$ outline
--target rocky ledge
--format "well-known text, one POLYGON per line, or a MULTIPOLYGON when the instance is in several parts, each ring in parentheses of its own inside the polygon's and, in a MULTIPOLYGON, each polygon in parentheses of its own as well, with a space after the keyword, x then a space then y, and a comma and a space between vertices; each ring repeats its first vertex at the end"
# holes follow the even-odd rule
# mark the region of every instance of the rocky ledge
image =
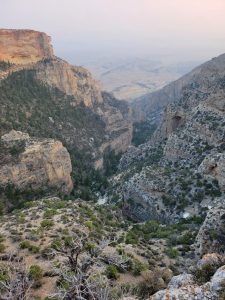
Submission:
POLYGON ((224 295, 223 293, 224 289, 225 275, 225 266, 218 269, 210 281, 201 286, 197 285, 194 281, 194 277, 189 274, 184 274, 176 276, 172 278, 167 289, 162 291, 158 292, 149 299, 151 300, 184 300, 188 299, 189 300, 193 300, 197 299, 202 300, 206 299, 210 300, 223 299, 224 295))
POLYGON ((32 189, 33 191, 45 188, 49 189, 53 189, 65 194, 71 192, 73 185, 70 175, 72 171, 70 156, 66 148, 62 144, 61 142, 51 139, 38 139, 32 138, 27 134, 13 130, 7 134, 6 134, 1 137, 1 155, 3 159, 0 159, 0 185, 4 188, 9 184, 22 191, 28 189, 32 189))

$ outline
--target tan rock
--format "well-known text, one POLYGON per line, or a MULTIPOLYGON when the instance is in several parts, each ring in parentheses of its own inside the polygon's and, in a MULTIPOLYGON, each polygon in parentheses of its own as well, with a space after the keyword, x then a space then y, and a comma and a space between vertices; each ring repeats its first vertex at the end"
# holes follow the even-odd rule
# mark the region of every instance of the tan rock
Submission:
POLYGON ((0 61, 8 61, 14 64, 22 64, 33 63, 48 57, 53 57, 53 49, 50 43, 51 40, 49 36, 44 33, 32 30, 18 30, 4 29, 0 29, 0 61))
POLYGON ((41 62, 35 65, 35 68, 37 72, 37 78, 52 87, 55 87, 62 91, 66 94, 74 97, 71 103, 72 106, 76 106, 82 102, 86 107, 92 107, 96 103, 102 103, 102 99, 100 86, 99 82, 92 78, 90 72, 83 68, 70 65, 70 64, 65 61, 55 57, 54 59, 49 60, 46 62, 41 62))
MULTIPOLYGON (((64 148, 61 142, 50 139, 31 139, 25 141, 25 150, 18 154, 18 157, 16 161, 12 158, 11 162, 0 166, 0 182, 1 186, 5 186, 9 183, 14 185, 17 189, 24 190, 31 187, 33 190, 41 188, 52 188, 60 191, 64 193, 68 193, 73 189, 73 184, 70 175, 72 171, 72 168, 69 154, 66 148, 64 148)), ((9 138, 10 134, 9 134, 2 137, 3 144, 7 136, 7 147, 9 147, 9 138)), ((15 132, 11 132, 12 140, 12 146, 15 147, 15 140, 12 138, 15 136, 15 132)))

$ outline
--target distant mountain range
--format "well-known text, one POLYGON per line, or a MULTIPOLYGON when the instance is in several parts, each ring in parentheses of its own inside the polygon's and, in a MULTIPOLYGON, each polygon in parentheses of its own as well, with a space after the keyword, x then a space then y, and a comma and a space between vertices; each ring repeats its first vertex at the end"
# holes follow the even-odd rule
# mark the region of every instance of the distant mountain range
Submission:
POLYGON ((160 89, 169 83, 177 79, 195 67, 200 62, 181 62, 177 63, 165 62, 158 60, 132 58, 127 59, 115 59, 111 60, 104 59, 100 61, 95 61, 84 64, 101 82, 103 89, 114 94, 118 99, 131 100, 138 98, 146 94, 160 89))

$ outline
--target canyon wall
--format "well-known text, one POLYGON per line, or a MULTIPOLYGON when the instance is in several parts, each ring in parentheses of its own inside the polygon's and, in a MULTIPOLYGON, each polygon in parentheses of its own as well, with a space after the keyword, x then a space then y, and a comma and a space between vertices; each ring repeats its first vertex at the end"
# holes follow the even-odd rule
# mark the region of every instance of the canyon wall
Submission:
POLYGON ((9 62, 15 64, 21 64, 34 63, 45 58, 53 57, 53 49, 50 42, 51 40, 49 36, 42 32, 31 30, 18 30, 4 29, 0 29, 0 61, 4 61, 9 62))

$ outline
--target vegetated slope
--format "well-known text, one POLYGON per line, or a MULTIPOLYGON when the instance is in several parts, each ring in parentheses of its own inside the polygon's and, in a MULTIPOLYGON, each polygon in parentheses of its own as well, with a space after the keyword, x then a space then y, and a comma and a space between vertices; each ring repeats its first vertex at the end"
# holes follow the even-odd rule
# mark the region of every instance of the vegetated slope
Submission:
POLYGON ((130 118, 130 110, 125 102, 117 100, 109 94, 101 92, 98 82, 94 80, 89 72, 81 67, 72 66, 63 60, 54 56, 50 43, 50 38, 44 34, 28 30, 0 30, 0 42, 2 46, 0 53, 4 59, 6 54, 9 61, 0 61, 0 101, 1 105, 0 112, 0 134, 2 135, 13 129, 29 133, 33 137, 53 138, 62 142, 68 149, 72 160, 73 170, 73 177, 76 183, 76 187, 84 186, 86 197, 90 196, 89 189, 95 183, 99 187, 107 182, 97 170, 103 168, 105 154, 112 151, 116 155, 126 150, 131 141, 132 135, 132 124, 130 118), (14 52, 17 48, 18 58, 14 52), (37 54, 33 49, 39 49, 37 54), (7 34, 7 41, 4 40, 7 34))
POLYGON ((84 299, 89 299, 88 295, 94 293, 96 299, 102 299, 102 295, 106 295, 107 300, 120 299, 125 295, 134 295, 143 300, 161 288, 165 288, 172 276, 183 269, 184 261, 177 250, 173 248, 170 241, 175 234, 177 238, 175 244, 179 245, 180 249, 187 249, 193 241, 196 234, 193 230, 194 223, 173 225, 165 227, 155 222, 139 225, 134 225, 123 217, 120 208, 114 205, 99 206, 92 202, 88 203, 81 200, 73 201, 63 201, 58 198, 45 198, 38 201, 28 202, 23 209, 16 210, 9 214, 2 217, 0 221, 0 287, 1 295, 5 297, 11 293, 15 296, 22 289, 29 299, 33 299, 54 296, 58 299, 64 299, 66 294, 68 299, 73 299, 77 293, 84 296, 84 299), (21 275, 25 277, 26 286, 21 279, 17 282, 18 291, 14 285, 15 279, 21 278, 21 275), (6 283, 10 286, 8 290, 5 286, 6 283))
MULTIPOLYGON (((4 80, 0 82, 1 117, 0 131, 1 129, 1 135, 14 128, 22 131, 26 131, 34 136, 41 137, 59 137, 63 138, 63 142, 69 143, 71 139, 79 141, 83 136, 87 144, 87 134, 95 136, 96 145, 100 144, 98 141, 104 130, 104 124, 90 109, 80 105, 72 110, 70 104, 72 97, 68 96, 56 88, 52 88, 44 84, 37 79, 35 74, 35 70, 23 70, 12 74, 4 80), (68 131, 72 130, 72 125, 74 130, 73 133, 68 131), (96 128, 96 133, 94 133, 94 124, 96 128), (81 132, 85 125, 85 131, 81 132), (98 136, 95 135, 99 132, 98 136)), ((85 143, 79 144, 77 141, 77 148, 86 147, 85 143)))
POLYGON ((204 218, 206 211, 219 203, 224 196, 224 176, 225 122, 224 108, 225 104, 225 54, 196 69, 187 82, 187 76, 180 81, 188 83, 179 91, 180 97, 172 104, 167 107, 164 117, 150 142, 142 145, 137 148, 131 148, 121 159, 121 173, 115 177, 115 185, 118 189, 118 193, 122 193, 125 201, 124 212, 136 220, 158 219, 162 222, 173 222, 182 218, 198 216, 200 215, 204 218))

